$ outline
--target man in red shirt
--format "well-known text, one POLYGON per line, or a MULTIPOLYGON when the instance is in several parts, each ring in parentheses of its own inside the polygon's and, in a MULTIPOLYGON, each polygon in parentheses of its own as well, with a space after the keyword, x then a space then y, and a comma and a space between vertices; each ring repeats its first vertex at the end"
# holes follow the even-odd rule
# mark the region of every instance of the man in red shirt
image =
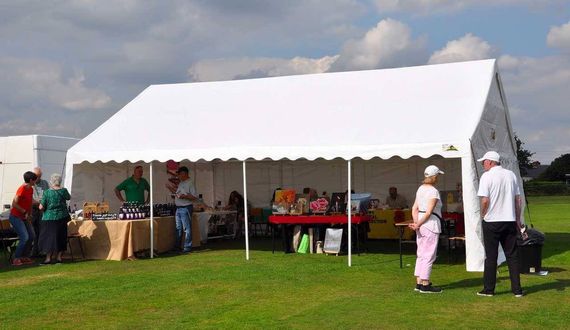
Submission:
POLYGON ((15 252, 15 257, 11 265, 18 266, 33 263, 33 262, 29 257, 34 239, 36 234, 35 233, 31 222, 33 197, 33 187, 37 179, 37 175, 29 170, 23 176, 25 183, 19 187, 13 200, 10 212, 9 220, 13 228, 16 232, 19 238, 19 242, 15 252))

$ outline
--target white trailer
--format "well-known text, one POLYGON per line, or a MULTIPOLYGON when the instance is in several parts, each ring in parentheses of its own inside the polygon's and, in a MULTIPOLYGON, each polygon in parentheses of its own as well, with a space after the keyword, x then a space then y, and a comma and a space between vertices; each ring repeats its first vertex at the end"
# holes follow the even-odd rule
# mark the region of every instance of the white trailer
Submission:
POLYGON ((23 182, 23 174, 27 171, 32 171, 34 167, 41 166, 43 173, 43 179, 48 180, 52 173, 59 173, 63 175, 65 159, 67 150, 79 141, 79 139, 64 137, 41 135, 24 135, 22 136, 12 136, 0 137, 0 197, 1 199, 0 210, 4 211, 10 206, 16 190, 23 182))

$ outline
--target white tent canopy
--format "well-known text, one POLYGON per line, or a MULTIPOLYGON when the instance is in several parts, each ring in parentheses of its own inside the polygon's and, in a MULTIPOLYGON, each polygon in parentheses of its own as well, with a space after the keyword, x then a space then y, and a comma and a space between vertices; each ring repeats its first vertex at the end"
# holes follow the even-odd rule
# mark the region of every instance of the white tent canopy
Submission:
POLYGON ((156 85, 149 87, 97 129, 70 149, 67 154, 66 187, 76 189, 74 171, 81 164, 104 168, 110 162, 165 162, 169 160, 199 162, 235 160, 266 160, 365 159, 380 158, 386 160, 396 156, 404 163, 409 158, 429 158, 435 156, 459 161, 466 223, 467 270, 482 270, 484 257, 480 232, 479 205, 476 194, 481 168, 474 160, 488 150, 496 150, 502 155, 504 166, 518 173, 518 169, 509 116, 495 60, 478 61, 394 69, 320 74, 234 81, 156 85))

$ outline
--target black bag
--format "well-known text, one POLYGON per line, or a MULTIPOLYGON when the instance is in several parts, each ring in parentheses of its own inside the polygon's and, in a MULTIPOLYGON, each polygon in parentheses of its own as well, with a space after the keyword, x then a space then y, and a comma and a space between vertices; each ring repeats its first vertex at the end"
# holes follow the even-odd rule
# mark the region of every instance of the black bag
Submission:
POLYGON ((526 231, 527 236, 525 239, 522 234, 518 234, 517 242, 519 246, 532 245, 543 245, 545 240, 545 234, 533 228, 527 228, 526 231))

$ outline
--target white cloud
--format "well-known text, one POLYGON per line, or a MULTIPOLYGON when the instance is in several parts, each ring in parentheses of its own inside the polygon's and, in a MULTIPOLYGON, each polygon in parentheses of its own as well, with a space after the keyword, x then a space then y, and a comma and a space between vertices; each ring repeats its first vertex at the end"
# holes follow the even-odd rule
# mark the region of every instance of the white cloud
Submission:
POLYGON ((347 41, 342 48, 338 59, 333 65, 331 69, 333 71, 355 70, 384 68, 418 64, 423 63, 425 56, 425 37, 420 37, 413 40, 410 28, 405 24, 393 19, 384 19, 378 23, 375 27, 366 32, 362 38, 347 41))
POLYGON ((57 107, 75 111, 93 110, 104 108, 110 104, 111 99, 106 93, 94 88, 90 88, 85 85, 85 77, 80 71, 69 77, 65 77, 63 70, 60 65, 44 60, 7 58, 0 58, 0 70, 3 74, 0 78, 1 94, 4 104, 10 104, 14 106, 29 107, 35 105, 43 105, 43 107, 57 107))
POLYGON ((57 122, 47 119, 43 119, 42 116, 38 116, 32 119, 17 119, 0 122, 0 133, 4 136, 26 134, 24 135, 33 134, 45 134, 69 137, 79 137, 84 134, 83 129, 75 125, 69 123, 57 122))
POLYGON ((520 6, 524 6, 532 8, 553 7, 564 5, 564 0, 480 0, 373 0, 378 11, 382 13, 397 12, 405 12, 424 15, 431 14, 456 12, 470 7, 497 6, 515 5, 520 6))
POLYGON ((505 55, 500 57, 498 63, 511 114, 514 129, 523 140, 527 149, 537 154, 532 157, 546 164, 563 153, 570 153, 570 129, 568 125, 570 121, 570 113, 568 109, 568 95, 570 95, 570 57, 561 55, 539 58, 505 55))
POLYGON ((469 33, 464 36, 456 40, 449 41, 444 48, 433 53, 428 62, 430 64, 434 64, 465 61, 473 60, 486 59, 492 57, 493 51, 491 46, 484 40, 469 33))
POLYGON ((327 56, 316 59, 297 57, 291 59, 269 58, 247 58, 225 59, 203 60, 192 65, 187 71, 191 81, 212 81, 237 79, 266 77, 324 72, 328 70, 333 62, 336 60, 337 56, 327 56))
POLYGON ((550 30, 547 36, 547 42, 548 46, 558 48, 563 50, 570 51, 570 22, 567 23, 560 26, 553 26, 550 30))
POLYGON ((566 56, 554 56, 541 58, 525 57, 518 57, 507 55, 499 57, 499 67, 504 80, 509 83, 509 89, 505 90, 509 94, 513 94, 521 96, 528 95, 533 95, 532 98, 545 96, 545 94, 556 93, 562 93, 558 98, 566 98, 570 91, 570 58, 566 56))

